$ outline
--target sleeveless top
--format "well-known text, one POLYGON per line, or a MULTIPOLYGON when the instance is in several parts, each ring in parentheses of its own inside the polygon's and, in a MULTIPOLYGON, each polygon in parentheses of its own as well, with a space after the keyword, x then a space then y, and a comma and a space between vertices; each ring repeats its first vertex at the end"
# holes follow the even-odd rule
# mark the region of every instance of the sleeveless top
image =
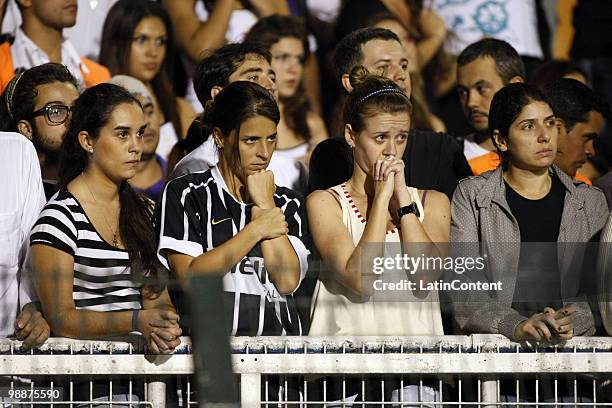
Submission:
MULTIPOLYGON (((443 329, 439 301, 437 292, 432 291, 423 299, 418 299, 409 289, 399 292, 402 300, 387 300, 357 295, 339 283, 328 279, 320 279, 315 287, 311 310, 311 325, 309 336, 390 336, 443 335, 443 329)), ((365 229, 366 221, 355 205, 344 183, 330 189, 339 199, 341 206, 343 223, 351 235, 354 245, 357 246, 365 229)), ((420 213, 419 219, 422 223, 425 216, 423 206, 416 188, 407 187, 412 199, 416 203, 420 213)), ((385 243, 401 243, 398 227, 387 232, 385 243)), ((395 257, 396 253, 388 253, 391 249, 386 245, 384 257, 395 257)))

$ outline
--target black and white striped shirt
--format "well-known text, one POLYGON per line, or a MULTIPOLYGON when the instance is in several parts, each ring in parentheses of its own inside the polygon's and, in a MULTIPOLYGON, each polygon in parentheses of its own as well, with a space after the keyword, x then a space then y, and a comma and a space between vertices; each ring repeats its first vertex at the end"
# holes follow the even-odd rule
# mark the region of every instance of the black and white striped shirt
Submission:
MULTIPOLYGON (((102 238, 96 230, 78 201, 66 188, 62 188, 45 206, 32 230, 30 237, 30 245, 48 245, 68 254, 74 258, 74 272, 73 297, 76 308, 97 311, 111 311, 141 308, 141 283, 135 281, 132 274, 128 252, 124 249, 116 248, 102 238)), ((53 282, 54 277, 50 276, 48 281, 53 282)))
MULTIPOLYGON (((216 166, 204 172, 192 173, 172 180, 167 184, 158 209, 158 223, 160 230, 160 240, 158 248, 158 258, 168 268, 167 251, 169 250, 196 257, 219 246, 233 237, 250 222, 252 205, 240 202, 231 195, 216 166)), ((225 273, 223 280, 227 303, 234 306, 230 320, 232 327, 231 335, 302 335, 302 329, 293 295, 282 296, 270 280, 266 270, 260 244, 257 244, 241 261, 225 273)), ((300 283, 306 273, 308 250, 308 233, 305 207, 302 199, 292 190, 277 186, 274 198, 276 205, 284 212, 289 228, 288 238, 299 258, 300 264, 300 283)))

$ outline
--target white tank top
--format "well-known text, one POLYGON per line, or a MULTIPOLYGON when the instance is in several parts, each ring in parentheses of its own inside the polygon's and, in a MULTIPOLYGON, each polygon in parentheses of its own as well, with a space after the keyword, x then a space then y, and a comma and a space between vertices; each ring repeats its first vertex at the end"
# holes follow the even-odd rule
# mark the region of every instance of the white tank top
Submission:
MULTIPOLYGON (((336 281, 330 280, 318 280, 314 293, 311 310, 311 325, 309 336, 386 336, 443 335, 443 328, 437 292, 430 292, 425 299, 417 299, 410 290, 401 291, 402 301, 384 301, 356 295, 336 281)), ((367 221, 358 210, 346 188, 346 183, 330 188, 332 192, 338 196, 341 206, 343 223, 351 236, 355 247, 361 239, 367 221)), ((417 205, 420 214, 419 221, 423 221, 425 214, 417 189, 412 187, 407 187, 412 199, 417 205)), ((386 233, 386 243, 400 242, 399 230, 395 228, 386 233)), ((385 257, 393 257, 396 255, 385 252, 385 257)))

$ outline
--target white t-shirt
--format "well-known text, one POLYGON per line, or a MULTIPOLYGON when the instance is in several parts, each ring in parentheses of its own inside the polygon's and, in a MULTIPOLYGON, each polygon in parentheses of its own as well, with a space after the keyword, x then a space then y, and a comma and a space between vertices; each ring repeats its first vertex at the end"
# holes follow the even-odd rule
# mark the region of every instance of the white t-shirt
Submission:
POLYGON ((7 0, 5 14, 3 20, 2 19, 1 33, 13 33, 17 28, 21 26, 22 22, 21 14, 19 10, 18 6, 15 0, 7 0))
MULTIPOLYGON (((423 336, 444 335, 438 293, 431 290, 424 299, 418 299, 411 290, 401 291, 376 291, 370 296, 359 296, 342 285, 330 273, 319 277, 313 294, 311 310, 311 324, 309 336, 423 336)), ((341 207, 342 221, 355 247, 359 244, 367 224, 367 220, 358 210, 345 184, 330 188, 336 195, 341 207)), ((385 232, 384 258, 393 259, 401 254, 400 245, 400 231, 396 228, 385 232)), ((407 191, 419 210, 419 221, 423 222, 426 215, 417 188, 407 187, 407 191)), ((384 271, 378 278, 383 281, 397 282, 398 277, 405 276, 405 270, 397 269, 384 271)))
POLYGON ((474 158, 490 153, 491 152, 483 148, 478 144, 474 142, 469 140, 464 140, 464 155, 468 161, 474 158))
MULTIPOLYGON (((241 42, 246 34, 257 21, 257 16, 249 10, 244 9, 242 10, 236 10, 232 12, 225 37, 228 42, 241 42)), ((208 21, 209 13, 202 2, 198 1, 195 5, 195 11, 196 15, 200 21, 208 21)))
POLYGON ((79 54, 91 59, 97 61, 99 57, 102 33, 105 20, 110 8, 119 0, 78 0, 78 11, 76 24, 72 27, 64 30, 64 35, 70 40, 77 50, 79 54))
POLYGON ((328 23, 334 23, 340 11, 342 4, 341 0, 307 0, 307 8, 309 12, 319 19, 328 23))
MULTIPOLYGON (((78 0, 78 9, 76 22, 75 26, 63 30, 64 36, 72 43, 78 54, 97 61, 99 56, 102 32, 103 26, 107 15, 110 9, 118 0, 78 0)), ((13 33, 22 23, 22 19, 21 14, 15 0, 7 0, 7 6, 1 30, 2 33, 13 33)))
POLYGON ((29 245, 29 233, 46 201, 44 193, 38 157, 32 143, 23 136, 16 133, 0 132, 0 297, 0 338, 14 334, 14 322, 19 310, 19 305, 23 306, 37 298, 35 292, 28 255, 29 245))
POLYGON ((432 0, 432 9, 444 19, 448 28, 454 35, 446 41, 445 48, 450 54, 457 55, 470 44, 486 37, 501 39, 511 44, 520 55, 539 58, 544 57, 539 40, 535 0, 432 0))
POLYGON ((159 141, 156 150, 156 154, 163 158, 164 160, 168 161, 168 156, 174 146, 179 140, 173 125, 172 122, 167 122, 161 126, 159 130, 159 141))
MULTIPOLYGON (((15 70, 26 69, 24 70, 50 62, 48 55, 23 32, 22 28, 17 28, 14 33, 14 41, 10 48, 13 66, 15 70)), ((64 39, 61 45, 61 61, 75 78, 81 89, 85 87, 83 72, 88 73, 88 68, 82 63, 81 58, 72 44, 68 39, 64 39)))

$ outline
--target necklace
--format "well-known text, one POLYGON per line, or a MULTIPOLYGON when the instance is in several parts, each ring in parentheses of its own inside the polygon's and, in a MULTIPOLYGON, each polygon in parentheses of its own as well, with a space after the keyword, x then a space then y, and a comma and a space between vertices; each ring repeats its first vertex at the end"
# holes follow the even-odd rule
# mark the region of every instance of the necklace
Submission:
MULTIPOLYGON (((113 234, 112 243, 113 246, 116 247, 118 246, 118 226, 114 231, 104 213, 102 215, 109 229, 113 234)), ((99 204, 95 196, 92 191, 89 187, 88 183, 84 181, 85 184, 93 199, 97 206, 99 204)), ((83 173, 80 174, 84 177, 83 173)))

